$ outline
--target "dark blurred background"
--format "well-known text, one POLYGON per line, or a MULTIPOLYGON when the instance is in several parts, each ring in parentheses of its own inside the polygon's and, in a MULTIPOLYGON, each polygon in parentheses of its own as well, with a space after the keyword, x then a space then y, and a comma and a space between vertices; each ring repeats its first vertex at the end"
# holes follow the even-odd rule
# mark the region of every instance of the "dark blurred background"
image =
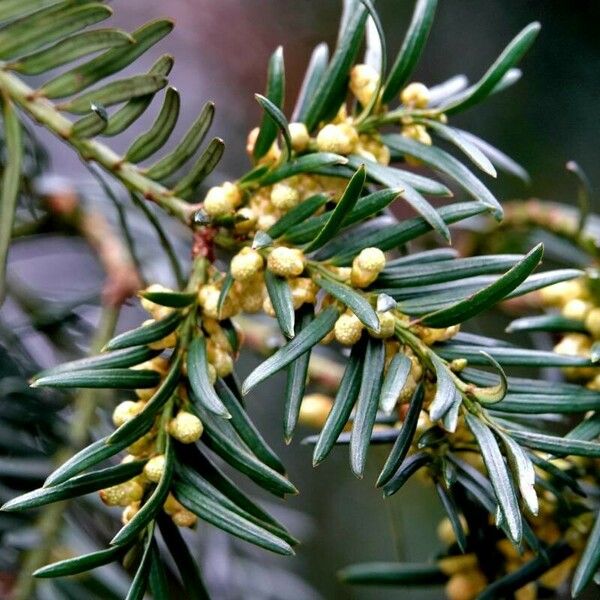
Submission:
MULTIPOLYGON (((462 72, 474 80, 481 75, 506 44, 528 22, 539 19, 543 27, 537 43, 522 64, 525 76, 515 87, 456 118, 455 123, 493 143, 524 165, 533 177, 530 189, 504 175, 490 185, 501 200, 532 195, 564 201, 573 199, 573 182, 563 169, 566 161, 574 158, 584 167, 594 184, 600 180, 600 165, 597 152, 600 97, 600 2, 554 0, 442 0, 427 49, 416 72, 416 79, 432 85, 462 72)), ((178 127, 184 131, 204 101, 211 99, 217 103, 217 118, 213 133, 224 138, 228 148, 214 180, 236 177, 248 167, 244 150, 246 132, 257 123, 260 114, 252 94, 263 91, 267 59, 279 44, 285 47, 288 108, 292 106, 311 49, 321 40, 334 43, 341 0, 169 0, 114 0, 117 24, 129 30, 152 18, 169 15, 177 20, 176 32, 145 57, 148 65, 160 54, 168 51, 177 57, 171 80, 182 92, 184 117, 178 127)), ((440 598, 441 591, 424 593, 348 588, 336 584, 335 571, 348 563, 369 560, 424 560, 435 547, 435 527, 442 512, 430 491, 413 484, 385 504, 372 486, 384 457, 374 452, 365 481, 359 482, 350 475, 346 451, 339 451, 315 471, 311 467, 311 449, 301 445, 302 431, 288 448, 282 445, 281 424, 283 377, 277 377, 250 398, 249 407, 268 439, 280 452, 301 495, 288 501, 289 507, 307 515, 309 525, 302 534, 306 540, 299 549, 299 560, 286 560, 285 566, 299 573, 315 591, 303 590, 301 597, 348 598, 440 598)), ((413 7, 413 1, 377 0, 392 55, 398 50, 413 7)), ((51 145, 53 170, 75 180, 87 177, 77 159, 58 143, 45 138, 51 145)), ((301 592, 272 590, 275 598, 298 598, 301 592)), ((253 359, 247 358, 242 365, 243 373, 251 369, 253 359)), ((153 120, 150 113, 142 126, 153 120)), ((137 73, 146 65, 135 65, 137 73)), ((128 140, 119 141, 123 149, 128 140)))

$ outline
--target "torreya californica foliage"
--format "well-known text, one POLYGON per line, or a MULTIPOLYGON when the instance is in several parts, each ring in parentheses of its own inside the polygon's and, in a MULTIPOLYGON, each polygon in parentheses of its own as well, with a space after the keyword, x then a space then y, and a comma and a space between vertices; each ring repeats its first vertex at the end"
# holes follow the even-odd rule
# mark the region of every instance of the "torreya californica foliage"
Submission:
MULTIPOLYGON (((479 215, 502 221, 504 209, 480 178, 501 171, 527 179, 522 168, 486 142, 449 124, 454 116, 515 83, 522 73, 515 67, 535 39, 540 25, 530 24, 510 42, 482 78, 470 85, 462 75, 432 87, 410 80, 431 28, 437 0, 419 0, 396 60, 389 66, 383 29, 371 0, 347 0, 335 51, 322 44, 314 49, 292 117, 284 115, 285 78, 283 49, 277 48, 270 59, 265 93, 255 95, 264 117, 245 142, 252 167, 237 179, 211 187, 198 203, 198 187, 220 161, 224 141, 213 137, 200 153, 215 111, 210 102, 171 152, 157 157, 177 123, 181 99, 167 79, 174 60, 166 54, 147 73, 119 78, 118 74, 173 29, 170 21, 154 21, 129 34, 115 29, 88 29, 112 14, 104 2, 5 0, 0 6, 0 77, 4 146, 0 239, 2 275, 12 234, 24 225, 13 217, 27 192, 30 137, 23 120, 28 116, 126 188, 135 204, 154 203, 193 231, 192 270, 186 277, 169 251, 181 285, 176 291, 155 283, 138 292, 149 319, 135 329, 114 336, 115 310, 136 290, 131 278, 105 295, 106 321, 96 337, 97 353, 36 374, 32 388, 127 390, 113 412, 114 431, 69 455, 39 488, 5 502, 3 513, 15 513, 98 492, 105 505, 122 507, 122 525, 105 548, 45 565, 28 562, 39 579, 79 574, 121 560, 134 575, 126 598, 171 597, 161 554, 172 553, 189 598, 207 598, 201 575, 178 529, 194 527, 199 519, 269 551, 290 556, 298 540, 227 478, 214 456, 279 498, 297 492, 283 465, 244 411, 244 395, 282 369, 289 379, 282 399, 284 438, 291 442, 299 417, 315 425, 314 464, 323 462, 336 444, 348 446, 352 473, 362 478, 370 443, 389 445, 389 454, 376 483, 386 497, 396 494, 413 474, 435 487, 448 517, 439 528, 444 547, 435 562, 423 565, 381 563, 349 566, 340 576, 351 584, 444 585, 449 599, 536 597, 539 590, 556 589, 571 577, 574 597, 591 582, 600 566, 600 525, 595 521, 600 397, 598 382, 599 295, 593 273, 569 267, 537 272, 545 250, 540 243, 519 254, 480 254, 461 259, 451 248, 450 226, 479 215), (564 313, 517 320, 511 329, 568 332, 553 352, 526 348, 460 330, 463 323, 500 303, 536 292, 564 313), (245 335, 240 313, 261 313, 275 318, 285 342, 238 386, 234 367, 245 335), (325 343, 347 352, 335 399, 305 393, 314 347, 325 343), (101 139, 124 133, 162 92, 162 105, 152 126, 119 156, 101 139), (559 367, 583 384, 544 381, 534 377, 536 367, 559 367), (98 52, 98 56, 61 71, 33 89, 26 80, 98 52), (445 247, 411 252, 411 243, 432 231, 445 247), (417 215, 398 222, 387 209, 394 203, 407 202, 417 215), (505 367, 531 367, 531 378, 508 378, 505 367), (461 189, 467 199, 456 202, 438 174, 461 189), (368 61, 358 59, 366 32, 368 61), (430 204, 430 196, 445 200, 439 209, 430 204), (166 548, 156 543, 159 529, 166 548), (440 139, 453 151, 436 146, 440 139)), ((68 210, 73 227, 90 235, 89 222, 68 210)), ((33 588, 26 568, 18 587, 21 597, 33 588)), ((160 220, 146 210, 151 226, 161 231, 160 220)), ((582 217, 573 236, 576 241, 586 225, 582 217)))

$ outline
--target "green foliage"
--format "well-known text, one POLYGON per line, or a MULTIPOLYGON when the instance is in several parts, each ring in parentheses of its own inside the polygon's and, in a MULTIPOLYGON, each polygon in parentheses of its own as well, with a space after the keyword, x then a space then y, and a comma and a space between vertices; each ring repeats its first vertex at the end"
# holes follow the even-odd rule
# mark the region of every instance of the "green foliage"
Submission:
MULTIPOLYGON (((255 159, 260 159, 263 155, 267 153, 277 136, 277 127, 282 125, 276 121, 281 121, 282 114, 280 112, 283 107, 285 92, 285 78, 283 52, 283 48, 279 47, 272 56, 269 63, 267 78, 267 82, 266 97, 261 102, 261 97, 256 97, 259 102, 267 112, 260 127, 253 153, 255 159)), ((289 131, 286 140, 289 152, 289 131)), ((286 129, 285 124, 282 128, 286 129)))
POLYGON ((299 358, 319 342, 332 328, 339 315, 339 311, 332 306, 323 311, 294 337, 290 342, 280 349, 255 369, 245 380, 242 387, 242 393, 246 394, 259 383, 285 367, 299 358))
POLYGON ((350 18, 341 30, 341 34, 336 49, 313 94, 309 101, 304 120, 309 130, 313 130, 320 121, 329 120, 336 114, 346 94, 348 74, 352 65, 358 54, 363 37, 364 29, 368 13, 366 8, 357 0, 351 0, 352 6, 349 10, 350 18))

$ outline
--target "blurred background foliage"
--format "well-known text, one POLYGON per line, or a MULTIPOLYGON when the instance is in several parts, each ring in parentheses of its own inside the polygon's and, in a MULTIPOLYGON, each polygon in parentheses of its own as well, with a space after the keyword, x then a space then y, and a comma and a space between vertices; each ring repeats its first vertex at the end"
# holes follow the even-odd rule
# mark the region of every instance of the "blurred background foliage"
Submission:
MULTIPOLYGON (((567 159, 577 159, 594 183, 600 180, 600 166, 596 151, 600 97, 600 39, 597 34, 600 4, 593 0, 444 0, 439 6, 430 41, 417 70, 417 78, 431 85, 459 72, 476 78, 517 31, 532 20, 540 20, 544 29, 523 63, 524 77, 515 87, 457 118, 455 123, 493 143, 526 167, 533 178, 529 188, 505 176, 491 185, 500 200, 533 196, 575 203, 573 182, 563 169, 567 159)), ((272 400, 284 387, 282 374, 251 395, 248 410, 289 469, 291 479, 303 493, 287 502, 290 510, 274 507, 295 535, 304 540, 296 560, 274 558, 245 547, 216 531, 200 530, 202 562, 209 586, 218 598, 357 598, 438 598, 441 592, 405 592, 343 587, 336 583, 335 570, 349 563, 381 559, 424 560, 436 545, 435 529, 442 512, 432 492, 413 482, 403 493, 384 503, 371 484, 384 459, 374 450, 364 483, 355 479, 347 467, 347 455, 341 450, 314 472, 311 466, 311 448, 300 445, 300 435, 289 448, 282 445, 280 404, 272 400), (225 585, 230 576, 235 585, 225 585)), ((226 154, 212 178, 216 182, 246 170, 245 137, 260 115, 252 93, 264 89, 265 65, 277 44, 285 47, 289 100, 295 98, 310 51, 318 41, 334 42, 341 4, 341 0, 153 0, 133 1, 115 0, 116 25, 128 29, 159 15, 177 19, 176 32, 135 65, 142 69, 167 50, 177 58, 171 80, 182 92, 185 109, 177 130, 183 132, 202 103, 211 98, 218 107, 213 132, 226 140, 226 154)), ((13 246, 9 271, 12 287, 43 305, 42 322, 31 323, 14 301, 8 302, 1 317, 3 346, 9 346, 14 359, 0 356, 2 374, 27 375, 58 360, 57 352, 72 357, 88 345, 90 326, 95 320, 102 272, 81 240, 47 236, 13 246), (75 297, 83 299, 66 322, 61 311, 75 297), (10 332, 21 334, 26 348, 11 347, 10 332), (48 311, 58 320, 46 324, 48 311)), ((113 210, 90 176, 69 150, 44 134, 40 139, 47 145, 51 172, 71 180, 87 202, 101 207, 114 220, 113 210)), ((166 263, 157 241, 141 219, 132 218, 132 227, 150 280, 165 278, 166 263)), ((414 3, 395 0, 377 0, 392 54, 399 46, 414 3)), ((45 429, 41 420, 32 425, 30 434, 45 461, 54 452, 60 432, 45 429)), ((4 584, 17 554, 5 551, 27 541, 3 538, 2 572, 4 584)), ((184 262, 188 234, 174 224, 170 231, 184 262)), ((118 327, 132 326, 142 319, 136 306, 128 306, 118 327)), ((248 354, 241 363, 241 376, 254 367, 259 360, 248 354)), ((44 397, 45 409, 56 410, 66 398, 44 397)), ((131 132, 132 138, 150 124, 151 114, 131 132)), ((33 487, 31 480, 19 481, 24 490, 33 487)), ((13 394, 25 403, 25 392, 18 390, 13 394)), ((83 516, 74 512, 70 517, 75 522, 83 516)), ((496 333, 504 327, 499 320, 496 333)))

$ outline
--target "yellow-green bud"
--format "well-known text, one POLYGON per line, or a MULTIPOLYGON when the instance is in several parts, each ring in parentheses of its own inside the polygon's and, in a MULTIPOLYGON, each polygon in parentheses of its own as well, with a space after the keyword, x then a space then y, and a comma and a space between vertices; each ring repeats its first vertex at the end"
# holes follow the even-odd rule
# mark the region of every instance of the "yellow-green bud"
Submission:
POLYGON ((242 195, 241 191, 238 186, 234 183, 227 181, 225 181, 221 186, 227 196, 235 208, 239 206, 242 200, 242 195))
POLYGON ((220 295, 220 289, 216 286, 212 284, 208 284, 201 287, 198 294, 198 300, 205 316, 213 319, 228 318, 232 316, 237 312, 238 308, 231 294, 229 294, 222 306, 220 316, 218 309, 218 303, 220 295))
POLYGON ((197 520, 197 516, 186 509, 184 508, 176 512, 171 517, 174 523, 175 524, 180 527, 192 527, 196 524, 197 520))
POLYGON ((139 414, 144 407, 144 403, 127 400, 122 402, 116 406, 113 412, 112 417, 113 422, 116 427, 119 427, 139 414))
POLYGON ((341 124, 329 124, 324 126, 319 132, 316 139, 318 149, 322 152, 331 152, 339 154, 349 154, 353 152, 358 142, 358 135, 355 129, 347 124, 343 123, 341 124))
POLYGON ((255 313, 259 312, 262 308, 263 304, 263 294, 262 287, 256 289, 251 288, 244 291, 240 298, 241 307, 244 312, 251 313, 255 313))
POLYGON ((130 480, 119 484, 99 491, 100 497, 103 503, 109 506, 127 506, 133 502, 137 502, 141 500, 143 496, 144 490, 143 486, 135 480, 130 480))
POLYGON ((249 131, 246 142, 246 151, 249 157, 252 157, 255 145, 260 129, 258 126, 249 131))
POLYGON ((257 217, 253 209, 249 207, 242 207, 235 213, 239 220, 240 221, 236 222, 234 227, 236 232, 241 233, 247 233, 253 230, 256 225, 257 221, 257 217))
POLYGON ((452 576, 447 583, 445 587, 445 592, 447 600, 472 600, 477 597, 480 592, 486 587, 487 581, 484 575, 479 570, 471 570, 459 573, 452 576))
POLYGON ((263 259, 259 252, 248 247, 245 247, 236 255, 232 259, 230 267, 232 277, 238 281, 247 281, 256 275, 263 268, 263 259))
POLYGON ((578 298, 573 298, 566 303, 561 311, 563 316, 569 319, 580 321, 584 321, 587 315, 593 307, 591 303, 585 300, 578 298))
POLYGON ((214 367, 218 376, 220 377, 224 377, 230 374, 233 370, 233 360, 229 353, 218 347, 213 344, 209 344, 207 350, 208 358, 210 362, 214 367))
POLYGON ((257 228, 262 231, 266 231, 272 227, 278 220, 275 214, 262 214, 258 216, 257 224, 257 228))
MULTIPOLYGON (((441 542, 447 546, 450 546, 456 542, 456 536, 452 524, 447 517, 440 522, 437 528, 437 535, 441 542)), ((459 517, 463 531, 468 532, 468 525, 463 515, 459 515, 459 517)))
POLYGON ((297 122, 289 123, 289 129, 293 150, 297 152, 302 152, 308 147, 310 140, 310 136, 306 126, 304 123, 297 122))
POLYGON ((169 493, 166 500, 163 505, 163 509, 165 513, 171 516, 177 512, 184 509, 183 505, 181 505, 171 493, 169 493))
POLYGON ((199 418, 189 412, 181 411, 170 422, 168 428, 170 435, 182 443, 187 444, 197 441, 201 436, 203 432, 203 425, 199 418))
POLYGON ((269 296, 268 295, 263 298, 262 303, 262 309, 265 314, 271 317, 275 317, 276 315, 272 302, 269 296))
POLYGON ((201 286, 198 293, 198 301, 201 306, 208 317, 218 319, 217 310, 217 306, 220 294, 220 290, 217 286, 210 284, 201 286))
POLYGON ((133 502, 127 505, 123 511, 121 518, 121 522, 125 525, 131 521, 131 520, 140 509, 140 501, 136 502, 133 502))
POLYGON ((304 303, 314 303, 316 300, 316 295, 318 291, 318 288, 311 278, 300 278, 295 278, 290 281, 290 285, 292 296, 293 305, 295 310, 299 309, 304 303))
POLYGON ((296 206, 300 200, 300 196, 298 190, 294 187, 284 182, 274 184, 271 191, 270 198, 272 205, 279 210, 284 211, 288 211, 296 206))
POLYGON ((350 75, 350 82, 349 86, 351 91, 363 107, 367 106, 375 93, 379 82, 379 74, 372 66, 365 64, 357 64, 352 68, 350 75))
POLYGON ((208 215, 213 217, 220 216, 231 213, 239 204, 241 200, 241 194, 236 185, 226 181, 223 185, 210 188, 205 197, 203 205, 204 210, 208 215))
POLYGON ((153 450, 155 438, 155 434, 152 430, 140 438, 131 444, 127 449, 130 454, 136 457, 140 457, 148 455, 153 450))
POLYGON ((461 554, 442 558, 437 561, 437 563, 441 571, 448 575, 453 575, 460 572, 469 571, 477 567, 478 563, 477 556, 473 553, 469 554, 461 554))
POLYGON ((379 248, 373 247, 369 247, 362 250, 356 258, 354 259, 355 263, 359 268, 367 271, 379 273, 385 268, 385 255, 379 248))
POLYGON ((391 154, 389 148, 385 144, 381 144, 376 155, 377 161, 381 164, 386 166, 390 164, 391 158, 391 154))
POLYGON ((161 356, 159 356, 129 368, 136 370, 150 370, 158 372, 162 376, 166 375, 169 369, 169 360, 161 356))
POLYGON ((329 267, 335 274, 335 275, 345 283, 350 284, 351 282, 351 271, 352 271, 351 267, 329 267))
POLYGON ((208 363, 207 367, 208 373, 209 382, 214 385, 217 379, 217 372, 215 368, 212 364, 208 363))
POLYGON ((395 329, 395 325, 396 319, 391 311, 387 311, 385 312, 377 312, 378 320, 379 318, 380 329, 379 333, 377 333, 370 331, 370 334, 374 337, 381 339, 388 338, 394 335, 395 329))
POLYGON ((594 308, 588 312, 585 321, 585 327, 596 340, 600 338, 600 308, 594 308))
POLYGON ((216 186, 209 189, 205 197, 203 205, 204 210, 209 216, 214 217, 225 215, 233 211, 234 207, 232 203, 224 191, 220 186, 216 186))
POLYGON ((554 347, 554 351, 559 354, 574 356, 581 356, 586 354, 589 350, 591 346, 591 342, 585 334, 569 333, 563 337, 561 341, 554 347))
POLYGON ((322 428, 333 405, 333 399, 325 394, 316 393, 306 395, 302 401, 299 416, 299 422, 304 425, 318 429, 322 428))
MULTIPOLYGON (((262 156, 258 162, 258 164, 271 164, 275 162, 279 159, 281 152, 278 145, 277 140, 275 140, 265 155, 262 156)), ((257 127, 249 131, 246 144, 246 151, 249 157, 253 159, 253 152, 259 132, 259 128, 257 127)))
POLYGON ((592 380, 587 383, 586 387, 594 391, 600 391, 600 373, 598 373, 592 380))
POLYGON ((403 126, 401 133, 406 138, 412 139, 425 145, 432 145, 432 139, 425 126, 418 124, 412 124, 403 126))
POLYGON ((437 342, 446 341, 455 336, 460 330, 460 325, 458 324, 444 328, 429 328, 425 327, 417 329, 417 333, 421 339, 426 345, 430 346, 437 342))
POLYGON ((411 83, 402 90, 400 97, 401 103, 408 107, 423 109, 428 106, 430 99, 430 91, 424 84, 417 82, 411 83))
POLYGON ((163 475, 165 467, 165 455, 156 455, 147 462, 144 467, 143 473, 148 480, 152 482, 156 483, 160 481, 163 475))
POLYGON ((569 280, 571 281, 560 282, 544 288, 540 290, 539 294, 541 295, 542 300, 545 305, 558 307, 564 306, 570 299, 584 297, 585 293, 584 286, 581 280, 569 280))
POLYGON ((466 368, 468 364, 468 360, 464 358, 459 358, 452 360, 449 365, 450 369, 454 372, 458 372, 457 373, 462 371, 466 368))
POLYGON ((270 271, 277 275, 285 277, 295 277, 300 275, 304 269, 304 256, 301 250, 281 246, 273 249, 269 255, 267 262, 267 266, 270 271))
POLYGON ((153 397, 157 390, 157 388, 142 388, 134 390, 137 397, 140 401, 145 402, 149 401, 153 397))
POLYGON ((337 341, 341 344, 349 346, 353 345, 359 341, 364 327, 361 321, 357 318, 355 314, 351 312, 344 313, 337 320, 334 327, 335 337, 337 341))
POLYGON ((385 267, 385 254, 379 249, 374 247, 370 247, 362 250, 358 256, 353 260, 351 274, 351 282, 354 287, 364 288, 371 284, 385 267))

